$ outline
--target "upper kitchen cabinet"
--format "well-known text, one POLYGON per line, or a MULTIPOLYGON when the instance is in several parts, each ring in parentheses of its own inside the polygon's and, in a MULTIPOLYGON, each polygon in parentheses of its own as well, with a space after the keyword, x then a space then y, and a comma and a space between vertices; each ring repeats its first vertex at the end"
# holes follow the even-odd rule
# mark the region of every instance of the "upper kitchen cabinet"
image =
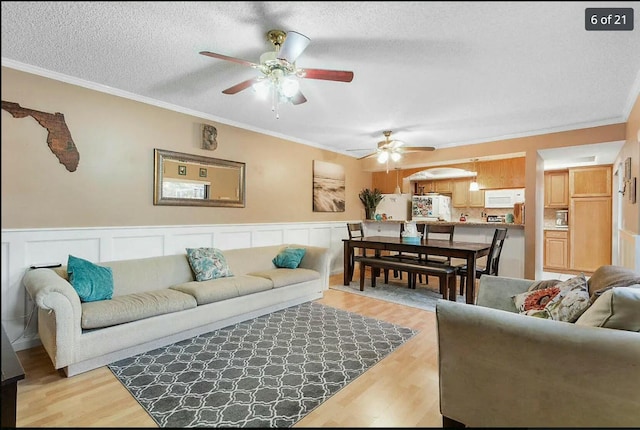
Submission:
POLYGON ((588 197, 600 197, 611 196, 612 184, 612 168, 610 164, 605 166, 582 167, 569 169, 569 193, 571 198, 588 197))
POLYGON ((525 158, 523 157, 495 160, 479 163, 477 163, 477 180, 481 189, 525 188, 525 158))
POLYGON ((544 184, 545 208, 569 208, 569 175, 568 171, 551 171, 549 172, 545 172, 544 177, 544 184))
POLYGON ((472 191, 469 190, 471 180, 467 178, 463 179, 452 180, 452 207, 475 207, 484 208, 485 205, 484 190, 472 191))

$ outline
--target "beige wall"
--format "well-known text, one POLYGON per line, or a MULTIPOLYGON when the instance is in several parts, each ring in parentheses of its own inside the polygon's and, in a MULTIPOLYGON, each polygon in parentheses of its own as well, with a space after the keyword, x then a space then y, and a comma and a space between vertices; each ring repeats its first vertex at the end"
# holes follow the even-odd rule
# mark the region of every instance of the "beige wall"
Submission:
POLYGON ((122 226, 180 225, 242 223, 335 221, 359 219, 365 215, 357 193, 371 184, 371 173, 362 171, 359 161, 351 157, 172 111, 8 68, 2 67, 1 88, 2 100, 19 103, 23 107, 52 113, 62 112, 80 154, 78 169, 71 174, 46 146, 47 131, 31 117, 19 119, 2 110, 1 156, 2 229, 21 228, 122 226), (246 208, 153 206, 154 148, 214 157, 246 163, 246 208), (320 160, 343 165, 346 172, 346 211, 337 213, 313 212, 312 160, 320 160), (218 149, 214 151, 201 150, 201 123, 213 124, 218 130, 218 149))
MULTIPOLYGON (((640 98, 639 96, 629 116, 626 126, 626 140, 613 167, 622 164, 619 174, 624 176, 624 161, 631 156, 631 176, 637 178, 636 197, 636 203, 633 204, 629 201, 628 194, 621 198, 621 212, 622 212, 620 228, 634 234, 640 234, 640 98)), ((627 186, 627 192, 629 192, 629 186, 627 186)))

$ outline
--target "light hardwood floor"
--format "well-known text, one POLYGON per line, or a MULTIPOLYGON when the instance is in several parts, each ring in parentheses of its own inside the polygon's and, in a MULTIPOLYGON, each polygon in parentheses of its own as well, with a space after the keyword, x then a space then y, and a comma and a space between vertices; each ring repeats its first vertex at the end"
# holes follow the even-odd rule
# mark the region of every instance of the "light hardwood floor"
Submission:
MULTIPOLYGON (((329 289, 320 303, 419 330, 418 334, 333 396, 297 423, 294 427, 440 427, 442 423, 439 411, 436 326, 435 313, 335 290, 329 289)), ((17 427, 158 427, 151 418, 108 369, 104 367, 69 378, 54 369, 42 346, 17 352, 27 377, 18 383, 17 427)), ((331 276, 331 285, 342 283, 342 274, 331 276)))

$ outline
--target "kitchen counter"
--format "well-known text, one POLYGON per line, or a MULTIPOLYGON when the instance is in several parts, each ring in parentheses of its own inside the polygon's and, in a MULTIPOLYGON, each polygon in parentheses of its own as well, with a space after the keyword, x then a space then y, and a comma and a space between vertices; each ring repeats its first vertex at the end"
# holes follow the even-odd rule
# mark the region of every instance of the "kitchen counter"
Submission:
POLYGON ((543 229, 545 231, 569 231, 569 228, 567 227, 559 227, 551 225, 552 226, 544 226, 543 229))
MULTIPOLYGON (((449 222, 445 221, 414 221, 418 224, 431 224, 446 225, 484 227, 496 228, 501 227, 515 229, 524 229, 524 224, 520 224, 496 222, 497 223, 482 221, 472 220, 463 222, 459 221, 453 221, 449 222)), ((384 221, 370 220, 363 220, 363 223, 368 224, 373 224, 394 225, 404 223, 406 221, 398 220, 388 220, 384 221)))

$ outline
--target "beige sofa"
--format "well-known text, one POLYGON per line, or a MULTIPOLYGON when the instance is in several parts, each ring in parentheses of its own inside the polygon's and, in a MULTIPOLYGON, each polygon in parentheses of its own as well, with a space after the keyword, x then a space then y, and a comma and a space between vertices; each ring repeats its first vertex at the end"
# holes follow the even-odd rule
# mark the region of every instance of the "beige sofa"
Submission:
POLYGON ((24 283, 28 293, 38 306, 38 330, 40 338, 56 369, 63 369, 68 377, 130 356, 278 310, 322 297, 329 284, 329 250, 325 248, 299 245, 291 245, 307 249, 297 269, 276 268, 272 260, 287 244, 222 251, 234 276, 205 281, 196 282, 186 254, 99 263, 112 269, 114 289, 112 299, 83 303, 68 280, 65 267, 57 269, 35 269, 25 274, 24 283))
POLYGON ((587 318, 586 310, 574 324, 518 314, 512 296, 526 291, 534 281, 485 275, 480 279, 477 306, 441 300, 436 305, 439 350, 440 406, 444 426, 499 427, 640 427, 640 332, 640 291, 640 274, 612 266, 602 266, 589 280, 589 293, 593 299, 596 290, 604 291, 608 286, 624 287, 602 295, 589 306, 594 307, 599 299, 610 300, 599 304, 601 310, 604 304, 613 312, 623 308, 611 297, 614 292, 631 291, 632 302, 626 301, 626 329, 604 328, 622 323, 610 314, 599 319, 593 327, 593 313, 587 318))

